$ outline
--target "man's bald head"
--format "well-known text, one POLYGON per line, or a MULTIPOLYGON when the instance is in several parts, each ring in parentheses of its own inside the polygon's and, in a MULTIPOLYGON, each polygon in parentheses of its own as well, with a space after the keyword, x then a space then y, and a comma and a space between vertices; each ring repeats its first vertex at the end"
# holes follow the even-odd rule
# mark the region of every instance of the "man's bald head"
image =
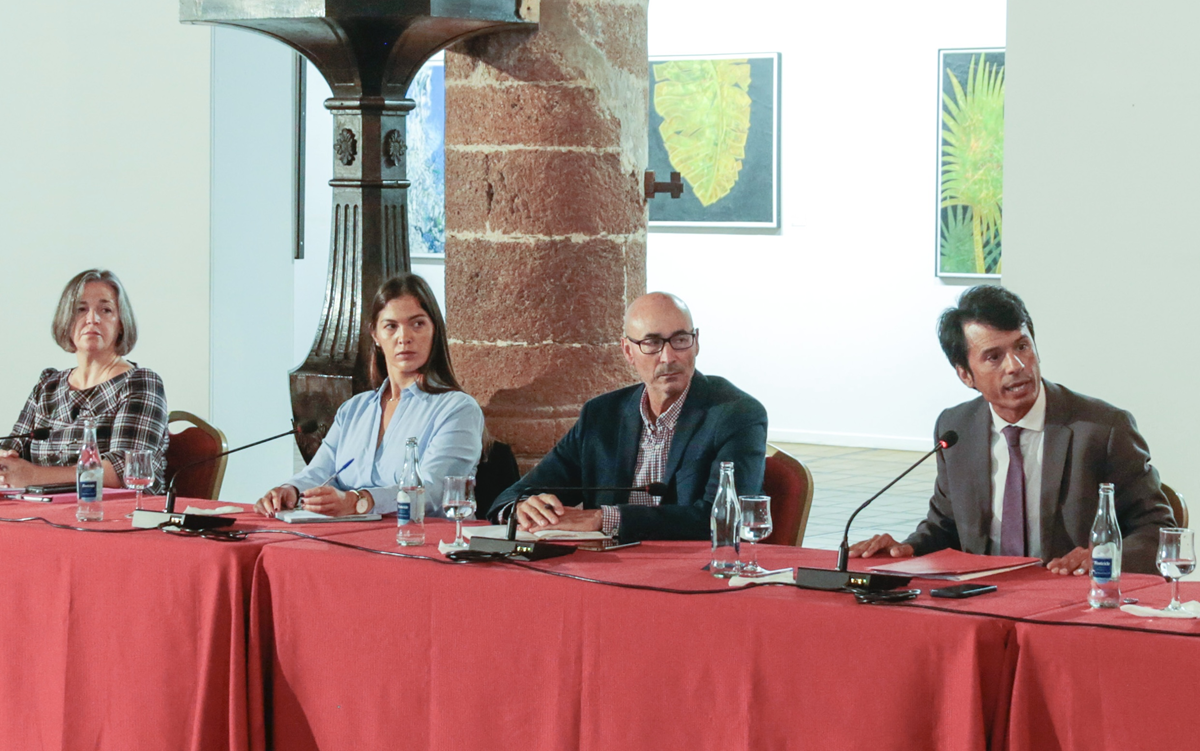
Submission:
POLYGON ((626 335, 636 339, 642 339, 648 331, 631 332, 631 326, 634 322, 645 323, 647 319, 657 319, 664 314, 671 315, 672 313, 680 315, 686 323, 684 328, 690 331, 693 327, 692 315, 686 303, 676 295, 664 292, 650 292, 638 298, 629 305, 625 313, 623 326, 626 335))
POLYGON ((662 292, 652 292, 638 298, 627 308, 624 324, 625 336, 622 340, 622 350, 628 362, 632 365, 647 388, 651 410, 657 416, 687 390, 695 370, 695 359, 699 349, 699 344, 689 308, 678 296, 662 292))

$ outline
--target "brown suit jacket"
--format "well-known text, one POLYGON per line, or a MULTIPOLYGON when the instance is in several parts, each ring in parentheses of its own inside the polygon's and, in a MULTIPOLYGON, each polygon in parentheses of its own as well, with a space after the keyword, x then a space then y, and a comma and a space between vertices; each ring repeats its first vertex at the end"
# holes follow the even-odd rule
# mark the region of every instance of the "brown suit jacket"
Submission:
MULTIPOLYGON (((1060 557, 1076 547, 1087 548, 1098 503, 1099 483, 1112 482, 1115 486, 1116 511, 1123 538, 1123 570, 1154 574, 1159 528, 1175 525, 1156 470, 1151 464, 1148 448, 1129 413, 1099 400, 1078 394, 1045 380, 1046 405, 1041 494, 1041 536, 1045 561, 1060 557)), ((959 435, 959 444, 938 454, 938 474, 927 517, 905 542, 912 545, 918 556, 948 547, 978 554, 992 554, 989 536, 992 514, 990 427, 992 420, 988 403, 981 397, 944 411, 937 421, 935 436, 954 429, 959 435)))

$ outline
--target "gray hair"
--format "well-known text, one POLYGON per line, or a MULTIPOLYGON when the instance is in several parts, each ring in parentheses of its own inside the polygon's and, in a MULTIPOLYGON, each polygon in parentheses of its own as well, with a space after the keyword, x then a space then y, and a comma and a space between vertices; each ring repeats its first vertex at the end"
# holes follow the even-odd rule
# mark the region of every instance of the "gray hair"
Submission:
POLYGON ((98 269, 89 269, 78 274, 69 281, 63 291, 52 324, 52 334, 57 344, 64 350, 72 353, 76 351, 72 336, 74 324, 77 317, 76 309, 84 292, 85 286, 90 282, 102 282, 114 290, 120 328, 114 347, 117 354, 123 356, 132 350, 137 340, 137 328, 131 304, 119 279, 111 271, 98 269))

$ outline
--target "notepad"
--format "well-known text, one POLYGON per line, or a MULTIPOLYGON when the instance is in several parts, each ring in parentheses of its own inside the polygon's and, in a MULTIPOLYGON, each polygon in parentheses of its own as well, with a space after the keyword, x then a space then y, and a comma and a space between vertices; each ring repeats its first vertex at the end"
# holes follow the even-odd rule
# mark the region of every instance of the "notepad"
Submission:
POLYGON ((276 518, 290 524, 339 522, 370 521, 382 520, 382 515, 376 513, 335 516, 326 515, 303 509, 291 509, 278 512, 276 518))
MULTIPOLYGON (((609 539, 609 535, 599 531, 577 531, 549 529, 532 533, 518 530, 516 539, 522 541, 552 541, 559 542, 580 541, 609 539)), ((476 536, 497 539, 507 539, 507 525, 491 525, 485 526, 463 527, 463 535, 468 539, 476 536)))

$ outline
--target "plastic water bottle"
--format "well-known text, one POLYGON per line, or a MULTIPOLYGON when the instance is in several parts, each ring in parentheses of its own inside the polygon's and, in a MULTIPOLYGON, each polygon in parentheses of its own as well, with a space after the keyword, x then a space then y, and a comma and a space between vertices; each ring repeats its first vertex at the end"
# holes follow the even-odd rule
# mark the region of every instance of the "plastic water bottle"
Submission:
POLYGON ((729 578, 740 572, 740 509, 734 479, 734 462, 722 462, 720 466, 720 483, 712 508, 710 524, 712 540, 712 557, 710 565, 710 573, 716 577, 729 578))
POLYGON ((417 437, 409 437, 406 443, 404 461, 397 500, 397 510, 398 526, 397 543, 406 546, 425 545, 424 515, 425 511, 425 488, 419 465, 417 437))
POLYGON ((102 499, 104 470, 98 446, 94 420, 84 418, 83 423, 84 436, 77 465, 77 501, 76 519, 81 522, 103 521, 102 499))
POLYGON ((1119 585, 1122 565, 1122 538, 1116 517, 1113 483, 1100 484, 1098 511, 1091 531, 1090 542, 1091 568, 1091 587, 1088 600, 1092 608, 1114 608, 1120 605, 1121 598, 1119 585))

